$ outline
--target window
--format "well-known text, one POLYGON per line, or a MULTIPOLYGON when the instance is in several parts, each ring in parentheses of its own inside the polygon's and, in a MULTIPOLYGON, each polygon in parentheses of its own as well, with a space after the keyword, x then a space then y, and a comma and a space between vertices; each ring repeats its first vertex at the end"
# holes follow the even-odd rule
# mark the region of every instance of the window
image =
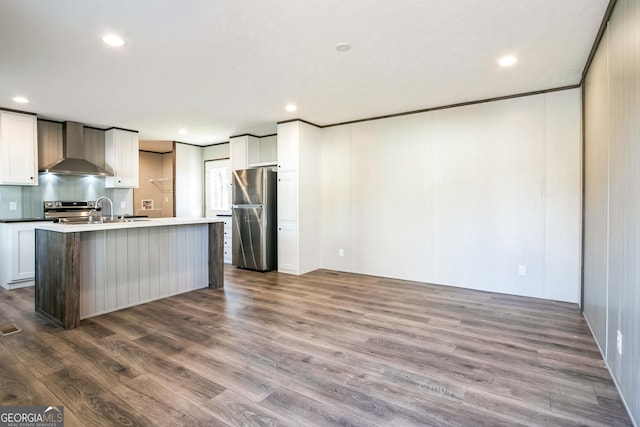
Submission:
POLYGON ((206 181, 205 185, 206 205, 206 217, 212 217, 219 213, 229 213, 231 209, 231 174, 230 161, 227 159, 223 160, 213 160, 205 162, 206 181))

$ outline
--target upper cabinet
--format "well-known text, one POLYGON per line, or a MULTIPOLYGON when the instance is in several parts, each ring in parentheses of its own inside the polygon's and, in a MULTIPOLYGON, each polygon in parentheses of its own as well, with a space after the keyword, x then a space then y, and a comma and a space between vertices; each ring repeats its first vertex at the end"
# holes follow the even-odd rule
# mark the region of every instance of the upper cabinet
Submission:
POLYGON ((297 171, 299 166, 298 163, 300 124, 297 122, 290 122, 278 126, 278 135, 277 158, 278 172, 291 171, 297 171))
POLYGON ((274 166, 276 163, 277 149, 277 142, 276 135, 272 135, 260 138, 252 135, 243 135, 230 138, 230 157, 232 166, 232 170, 237 170, 267 166, 274 166))
POLYGON ((230 150, 231 170, 240 170, 248 168, 249 136, 247 135, 231 137, 229 141, 230 146, 230 150))
POLYGON ((232 170, 236 170, 247 169, 255 166, 256 160, 259 155, 260 144, 260 140, 258 137, 251 135, 243 135, 230 138, 230 157, 232 166, 232 170))
POLYGON ((37 127, 37 120, 35 115, 17 113, 6 111, 0 111, 0 185, 38 185, 37 127))
POLYGON ((248 159, 250 168, 255 167, 275 166, 277 162, 277 135, 261 136, 254 145, 249 145, 248 159))
POLYGON ((115 175, 105 178, 105 188, 137 188, 139 185, 139 147, 138 132, 113 128, 105 131, 105 161, 106 169, 115 175))

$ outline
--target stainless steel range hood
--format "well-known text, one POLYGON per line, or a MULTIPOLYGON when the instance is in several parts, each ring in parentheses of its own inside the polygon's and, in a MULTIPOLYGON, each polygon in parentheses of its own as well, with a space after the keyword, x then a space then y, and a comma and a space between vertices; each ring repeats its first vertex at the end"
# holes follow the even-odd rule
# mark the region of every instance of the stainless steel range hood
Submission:
POLYGON ((81 123, 66 121, 63 126, 63 158, 55 162, 40 169, 40 172, 45 172, 69 175, 84 175, 107 176, 112 176, 113 174, 102 168, 82 158, 84 155, 84 129, 81 123))

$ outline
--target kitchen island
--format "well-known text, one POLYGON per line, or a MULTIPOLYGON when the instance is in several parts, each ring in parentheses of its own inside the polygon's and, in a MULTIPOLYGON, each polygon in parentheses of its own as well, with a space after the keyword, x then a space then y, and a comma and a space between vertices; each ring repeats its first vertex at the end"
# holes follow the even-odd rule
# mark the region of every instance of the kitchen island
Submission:
POLYGON ((36 251, 35 310, 68 330, 77 327, 82 319, 205 287, 223 288, 223 221, 217 218, 159 218, 154 219, 98 224, 63 224, 49 223, 36 225, 36 251))

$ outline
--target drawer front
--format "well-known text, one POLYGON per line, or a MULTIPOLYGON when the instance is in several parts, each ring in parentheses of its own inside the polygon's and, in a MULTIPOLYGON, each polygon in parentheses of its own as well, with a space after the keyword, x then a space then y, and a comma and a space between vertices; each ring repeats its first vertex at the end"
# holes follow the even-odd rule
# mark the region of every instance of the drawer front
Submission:
POLYGON ((224 224, 224 229, 223 258, 224 263, 232 264, 232 217, 228 217, 224 216, 225 217, 218 217, 223 220, 224 224))
POLYGON ((232 263, 232 250, 231 246, 225 246, 223 252, 223 259, 224 263, 232 263))

